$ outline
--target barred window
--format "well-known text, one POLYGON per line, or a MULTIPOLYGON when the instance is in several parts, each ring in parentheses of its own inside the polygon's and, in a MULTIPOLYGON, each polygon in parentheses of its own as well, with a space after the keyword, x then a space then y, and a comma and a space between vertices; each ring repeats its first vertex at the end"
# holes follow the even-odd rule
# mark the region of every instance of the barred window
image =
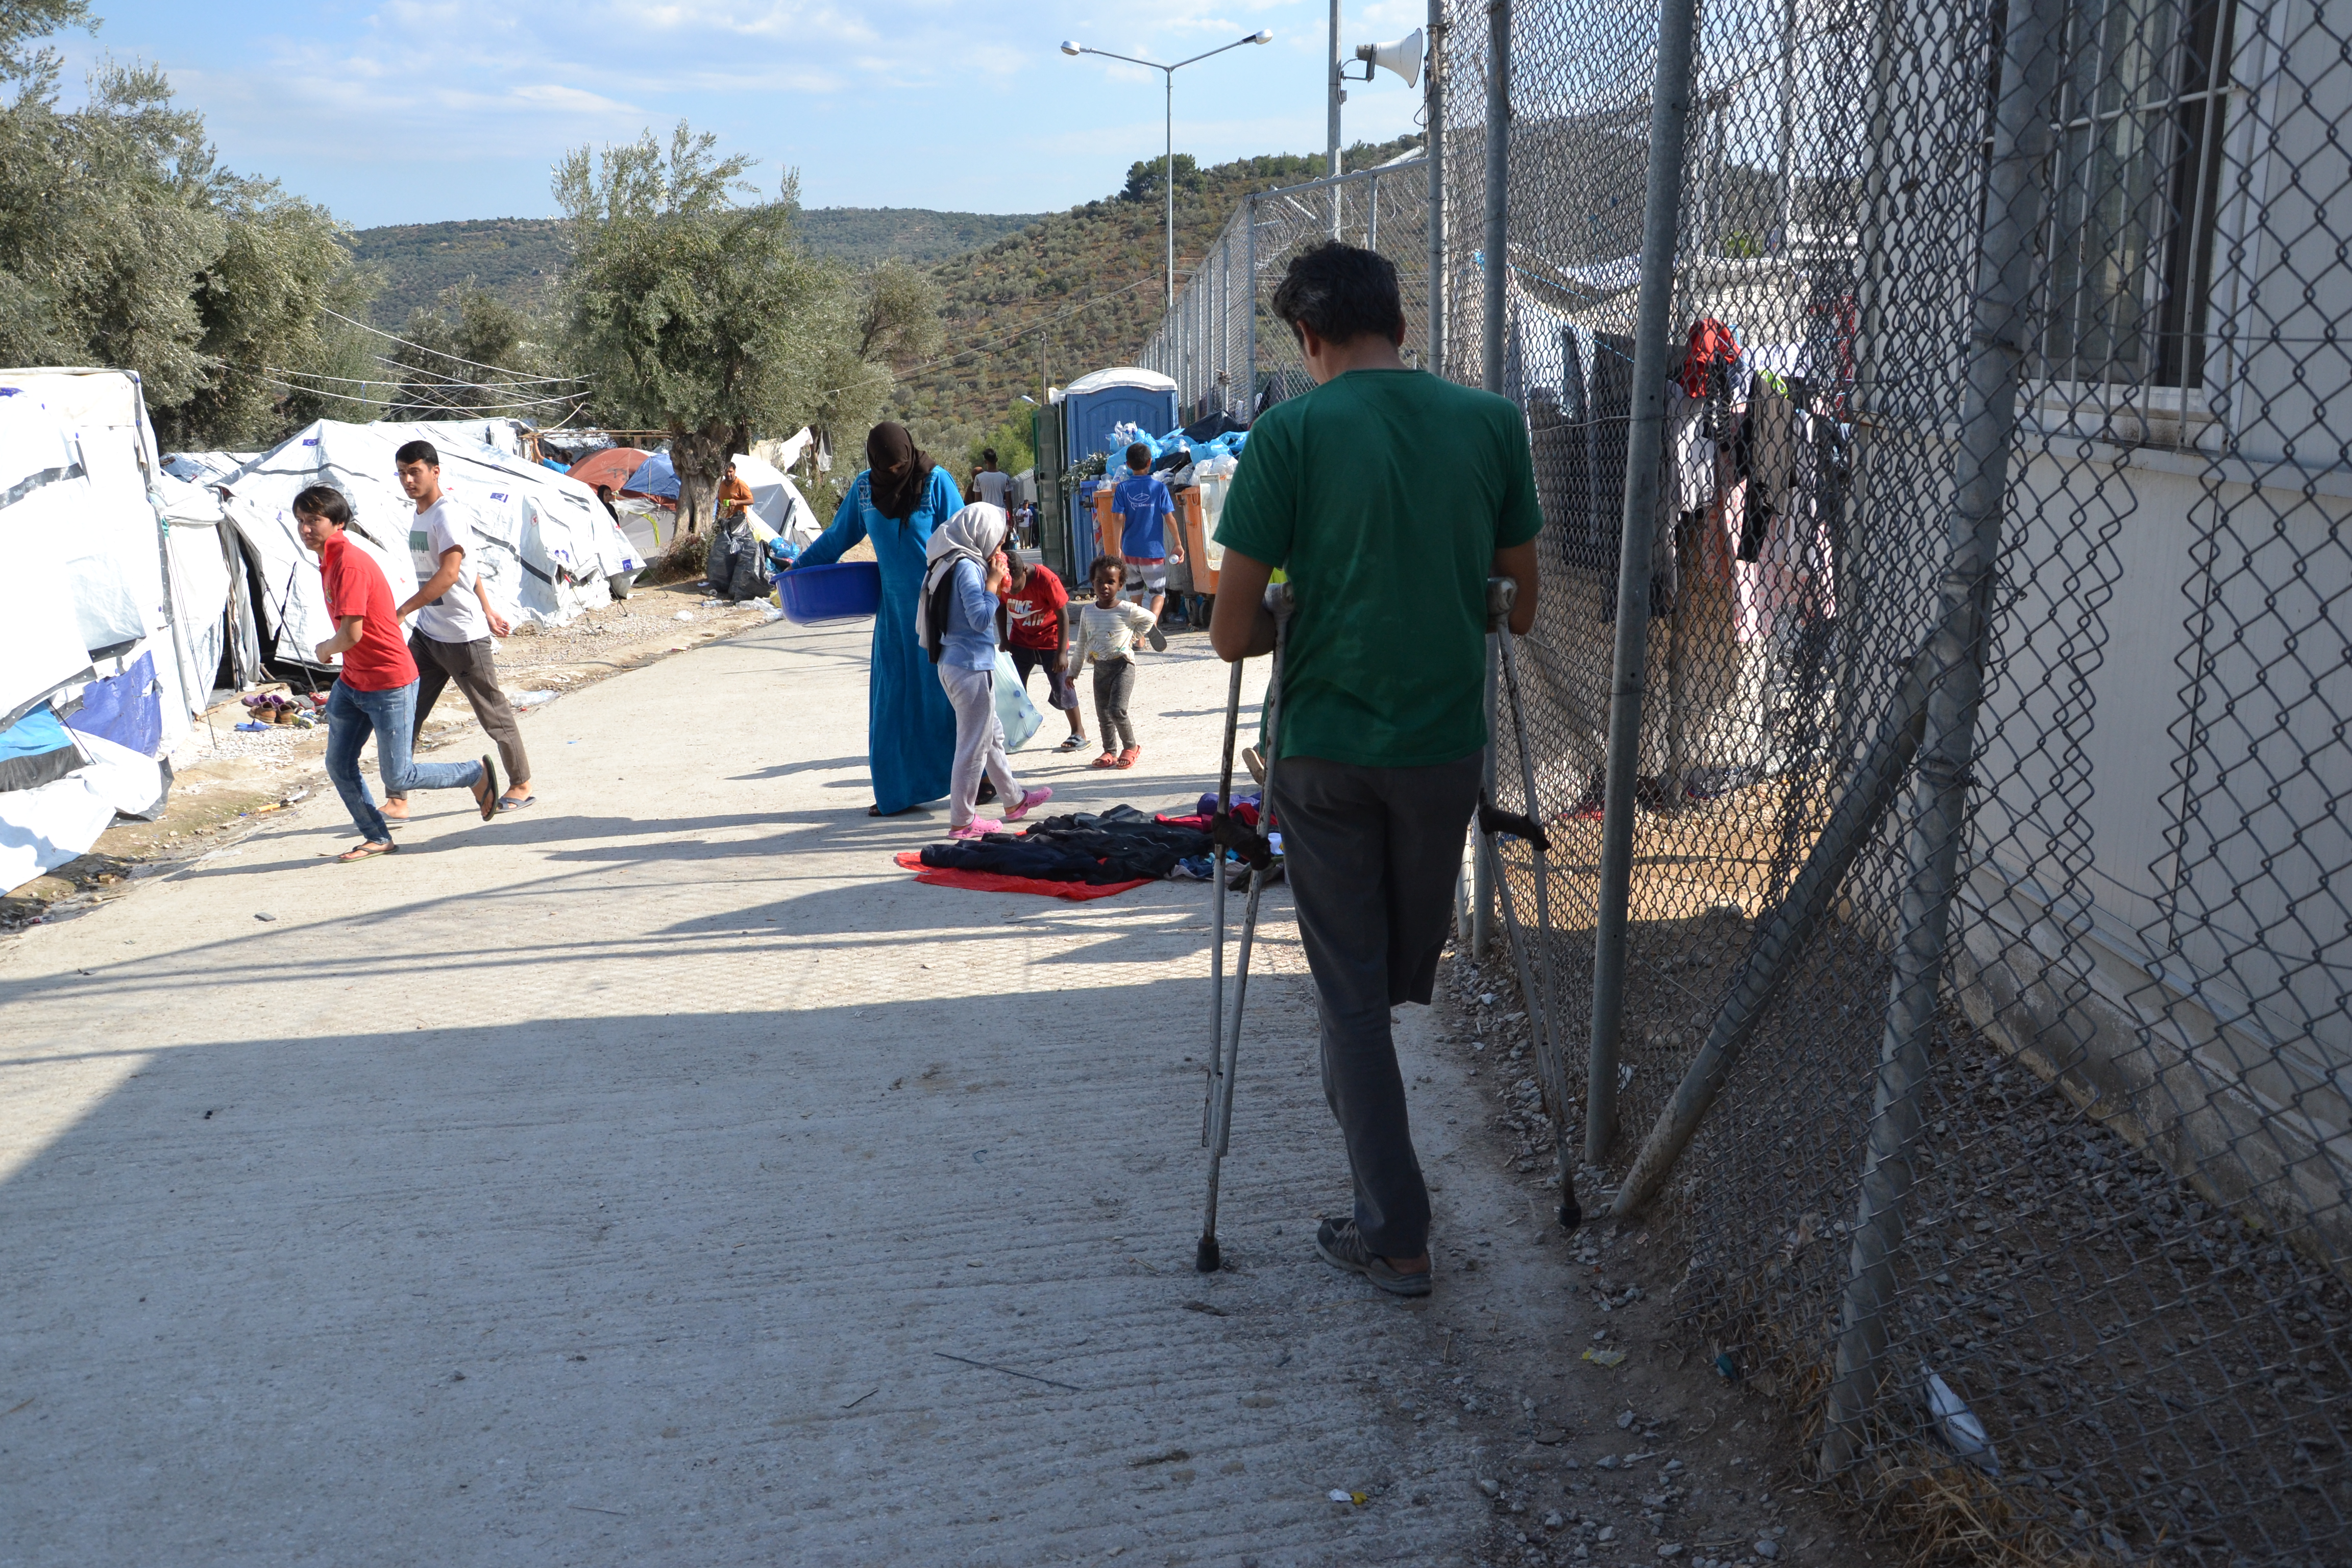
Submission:
POLYGON ((2050 234, 2051 314, 2042 344, 2045 374, 2061 381, 2194 388, 2202 386, 2205 330, 2235 0, 2083 0, 2072 13, 2062 82, 2050 234))

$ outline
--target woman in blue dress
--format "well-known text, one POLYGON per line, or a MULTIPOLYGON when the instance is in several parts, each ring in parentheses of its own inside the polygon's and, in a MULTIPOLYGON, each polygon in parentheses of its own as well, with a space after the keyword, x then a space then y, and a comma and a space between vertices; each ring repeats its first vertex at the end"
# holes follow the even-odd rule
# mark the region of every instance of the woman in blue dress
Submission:
POLYGON ((869 769, 876 797, 868 815, 894 816, 949 795, 956 734, 956 718, 915 626, 930 534, 964 506, 960 489, 945 468, 935 466, 898 422, 876 425, 866 442, 869 468, 857 474, 829 528, 797 557, 796 567, 832 563, 862 539, 871 539, 880 577, 880 602, 874 630, 869 676, 869 769))

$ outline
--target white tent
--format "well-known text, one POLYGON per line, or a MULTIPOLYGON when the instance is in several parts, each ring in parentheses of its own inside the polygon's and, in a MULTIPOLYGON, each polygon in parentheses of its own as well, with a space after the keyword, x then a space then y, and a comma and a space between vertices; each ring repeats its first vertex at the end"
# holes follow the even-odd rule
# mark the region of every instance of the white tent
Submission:
POLYGON ((170 777, 162 761, 208 700, 221 648, 188 635, 221 619, 233 576, 215 528, 205 526, 206 502, 162 471, 137 377, 116 370, 0 370, 0 555, 10 566, 0 577, 0 751, 21 763, 18 787, 0 788, 0 888, 11 889, 87 851, 118 812, 156 809, 170 777))
MULTIPOLYGON (((752 512, 772 531, 797 548, 803 548, 823 531, 823 525, 792 479, 777 467, 756 456, 738 454, 731 460, 736 474, 753 491, 752 512)), ((804 444, 805 430, 795 441, 804 444)))
POLYGON ((328 484, 344 492, 354 511, 353 536, 403 592, 437 564, 425 552, 423 535, 413 529, 415 508, 395 479, 394 453, 410 439, 430 439, 440 456, 443 488, 473 510, 481 529, 481 559, 475 563, 495 601, 511 616, 553 626, 567 621, 584 609, 609 602, 608 577, 640 569, 643 562, 587 486, 539 465, 427 426, 319 421, 246 467, 223 487, 226 516, 258 560, 266 602, 258 607, 263 626, 277 639, 277 658, 308 663, 311 648, 331 635, 316 559, 301 548, 290 508, 294 496, 311 484, 328 484))

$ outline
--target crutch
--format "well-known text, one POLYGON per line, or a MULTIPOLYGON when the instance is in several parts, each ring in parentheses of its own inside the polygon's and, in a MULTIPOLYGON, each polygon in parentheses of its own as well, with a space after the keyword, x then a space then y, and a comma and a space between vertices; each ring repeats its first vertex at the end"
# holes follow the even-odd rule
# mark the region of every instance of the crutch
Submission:
MULTIPOLYGON (((1507 700, 1522 774, 1526 815, 1505 814, 1489 797, 1481 795, 1477 816, 1482 852, 1489 857, 1510 947, 1535 1032, 1539 1072, 1562 1061, 1549 1016, 1550 990, 1540 983, 1551 966, 1536 949, 1549 928, 1547 858, 1551 844, 1539 818, 1531 752, 1516 669, 1515 640, 1508 623, 1518 584, 1510 577, 1492 577, 1486 582, 1488 630, 1497 639, 1503 688, 1507 700), (1519 837, 1529 844, 1533 855, 1538 942, 1522 941, 1510 892, 1492 838, 1499 832, 1519 837)), ((1556 1169, 1562 1193, 1557 1216, 1564 1230, 1574 1231, 1583 1216, 1575 1194, 1570 1139, 1556 1139, 1556 1169)), ((1565 1091, 1565 1082, 1551 1086, 1556 1101, 1565 1091)))
POLYGON ((1293 605, 1289 584, 1270 586, 1265 601, 1276 626, 1272 669, 1265 698, 1265 779, 1261 793, 1260 826, 1255 831, 1235 821, 1231 815, 1232 783, 1244 661, 1234 662, 1230 680, 1216 811, 1212 821, 1213 935, 1212 963, 1213 1047, 1207 1080, 1202 1145, 1210 1151, 1204 1224, 1196 1247, 1195 1268, 1202 1273, 1216 1272, 1222 1261, 1215 1229, 1222 1160, 1228 1152, 1238 1047, 1255 924, 1274 859, 1265 829, 1277 762, 1281 682, 1286 629, 1293 605), (1233 1004, 1229 1016, 1223 998, 1227 885, 1222 850, 1232 847, 1251 869, 1235 969, 1233 1004))

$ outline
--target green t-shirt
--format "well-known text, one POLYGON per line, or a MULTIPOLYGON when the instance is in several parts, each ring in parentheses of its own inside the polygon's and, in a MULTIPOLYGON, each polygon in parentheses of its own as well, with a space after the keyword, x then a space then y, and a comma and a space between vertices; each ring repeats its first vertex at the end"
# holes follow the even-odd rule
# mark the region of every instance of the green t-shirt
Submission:
POLYGON ((1255 421, 1217 529, 1222 546, 1287 572, 1295 593, 1279 715, 1278 752, 1370 766, 1427 766, 1458 761, 1487 743, 1483 707, 1486 584, 1496 551, 1535 539, 1541 525, 1523 415, 1507 400, 1414 370, 1352 371, 1268 409, 1255 421))

